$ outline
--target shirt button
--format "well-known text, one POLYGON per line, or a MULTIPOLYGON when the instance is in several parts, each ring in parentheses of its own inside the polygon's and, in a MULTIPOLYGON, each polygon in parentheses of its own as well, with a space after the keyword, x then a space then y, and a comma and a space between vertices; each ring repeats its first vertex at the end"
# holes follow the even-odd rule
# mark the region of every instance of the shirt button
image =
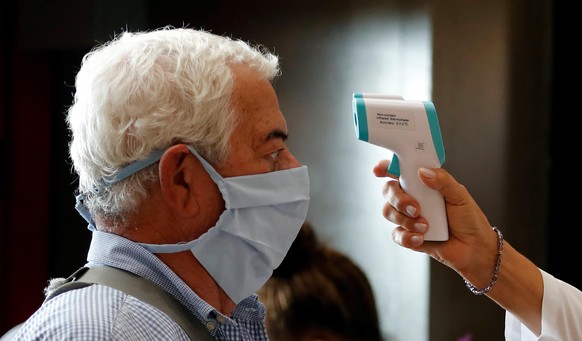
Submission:
POLYGON ((209 320, 208 322, 207 320, 206 327, 209 331, 213 331, 216 327, 216 322, 213 320, 209 320))
POLYGON ((223 323, 225 322, 225 318, 221 315, 218 315, 216 318, 217 321, 222 324, 223 323))

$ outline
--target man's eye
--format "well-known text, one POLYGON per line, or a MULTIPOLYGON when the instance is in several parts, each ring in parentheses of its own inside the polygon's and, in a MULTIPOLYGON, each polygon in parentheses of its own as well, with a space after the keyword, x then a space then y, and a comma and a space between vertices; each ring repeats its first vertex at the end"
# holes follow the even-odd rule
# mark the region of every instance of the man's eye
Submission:
POLYGON ((270 153, 270 157, 275 161, 278 161, 278 159, 280 151, 276 151, 272 153, 270 153))

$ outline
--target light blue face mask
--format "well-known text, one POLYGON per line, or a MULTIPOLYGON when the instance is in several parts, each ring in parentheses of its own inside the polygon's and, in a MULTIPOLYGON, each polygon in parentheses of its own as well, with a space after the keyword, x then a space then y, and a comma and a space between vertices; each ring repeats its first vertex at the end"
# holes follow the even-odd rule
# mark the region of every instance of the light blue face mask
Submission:
MULTIPOLYGON (((177 244, 139 244, 153 253, 173 253, 190 250, 208 272, 232 300, 237 304, 258 290, 265 283, 282 261, 306 218, 309 202, 309 178, 306 166, 266 173, 224 178, 205 160, 199 155, 195 149, 189 146, 190 151, 198 158, 221 192, 225 203, 225 209, 214 226, 196 240, 177 244)), ((115 182, 125 178, 131 174, 124 174, 124 168, 118 175, 115 182)), ((154 162, 140 161, 144 167, 154 162)), ((134 166, 132 173, 142 169, 134 166)), ((163 153, 159 153, 153 157, 159 159, 163 153)))

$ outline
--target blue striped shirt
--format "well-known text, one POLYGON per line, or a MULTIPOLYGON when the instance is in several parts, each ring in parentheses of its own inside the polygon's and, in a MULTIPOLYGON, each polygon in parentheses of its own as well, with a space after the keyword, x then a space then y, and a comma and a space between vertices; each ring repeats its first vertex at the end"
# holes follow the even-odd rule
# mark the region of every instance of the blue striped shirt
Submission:
MULTIPOLYGON (((121 340, 125 341, 164 340, 190 340, 185 331, 167 315, 156 308, 118 290, 102 285, 93 285, 65 292, 44 303, 20 328, 15 336, 15 340, 84 340, 121 340)), ((220 341, 243 340, 267 341, 268 337, 264 324, 265 311, 257 296, 253 295, 239 303, 232 314, 228 316, 222 314, 203 300, 171 270, 155 256, 136 243, 117 235, 103 232, 94 231, 87 259, 90 267, 106 265, 120 268, 129 271, 152 281, 183 303, 195 317, 203 323, 215 339, 220 341)))

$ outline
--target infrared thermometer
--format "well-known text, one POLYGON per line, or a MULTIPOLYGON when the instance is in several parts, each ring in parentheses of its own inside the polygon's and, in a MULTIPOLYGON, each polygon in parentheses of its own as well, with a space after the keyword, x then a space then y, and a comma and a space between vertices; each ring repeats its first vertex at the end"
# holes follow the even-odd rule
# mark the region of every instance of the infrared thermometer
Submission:
POLYGON ((446 241, 449 237, 449 232, 444 200, 441 194, 435 190, 429 188, 420 182, 417 172, 420 167, 433 168, 440 168, 445 160, 444 146, 435 106, 431 101, 417 101, 405 100, 401 97, 374 93, 354 93, 352 102, 355 132, 358 139, 387 149, 394 153, 388 169, 389 173, 398 176, 403 190, 414 197, 420 205, 420 214, 429 222, 429 228, 423 239, 427 241, 446 241))

